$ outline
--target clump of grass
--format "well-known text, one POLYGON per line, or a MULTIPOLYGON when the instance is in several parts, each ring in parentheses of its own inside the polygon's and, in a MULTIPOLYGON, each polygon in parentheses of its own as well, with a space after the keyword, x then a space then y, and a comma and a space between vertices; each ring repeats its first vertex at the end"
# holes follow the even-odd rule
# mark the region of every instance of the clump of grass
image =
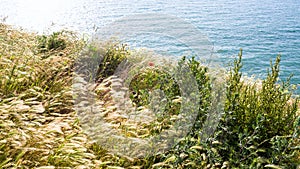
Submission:
POLYGON ((96 74, 97 74, 96 80, 99 82, 103 81, 106 78, 114 74, 115 71, 122 61, 124 61, 129 54, 129 52, 127 46, 124 44, 118 45, 120 44, 111 44, 107 49, 103 57, 103 60, 101 61, 96 74))
POLYGON ((0 24, 0 108, 0 168, 34 168, 42 166, 57 167, 64 167, 94 166, 93 162, 94 156, 85 148, 88 143, 86 138, 77 122, 76 115, 73 109, 73 100, 71 90, 72 79, 71 72, 73 61, 75 57, 83 46, 83 42, 74 36, 71 32, 63 35, 65 40, 65 45, 64 49, 54 49, 46 55, 49 57, 44 59, 45 53, 37 53, 36 50, 39 46, 37 42, 38 35, 22 32, 4 24, 0 24))

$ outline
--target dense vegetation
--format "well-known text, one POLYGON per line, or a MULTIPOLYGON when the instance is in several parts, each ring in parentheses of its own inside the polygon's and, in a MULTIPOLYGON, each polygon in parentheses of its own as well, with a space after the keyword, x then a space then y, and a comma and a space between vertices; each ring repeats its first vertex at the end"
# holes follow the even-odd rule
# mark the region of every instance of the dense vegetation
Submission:
MULTIPOLYGON (((300 164, 300 120, 298 110, 298 98, 293 96, 293 86, 289 84, 289 80, 279 81, 279 70, 280 56, 272 63, 265 79, 261 80, 248 79, 242 76, 242 50, 227 73, 224 110, 216 130, 208 139, 202 141, 200 132, 207 117, 214 95, 211 84, 212 78, 208 72, 210 68, 204 66, 193 57, 189 58, 184 57, 177 63, 179 68, 185 65, 189 67, 198 84, 199 109, 197 113, 197 118, 190 132, 167 152, 139 158, 113 155, 85 134, 74 108, 74 99, 72 95, 72 86, 74 74, 75 61, 86 44, 73 33, 64 31, 42 36, 22 32, 0 23, 0 168, 109 168, 113 169, 130 168, 297 168, 300 164)), ((130 93, 129 97, 135 107, 149 108, 149 91, 160 89, 164 91, 166 98, 163 116, 159 116, 156 120, 130 132, 130 137, 144 138, 150 135, 157 134, 171 126, 179 113, 182 98, 179 86, 173 76, 163 69, 150 63, 148 67, 140 71, 132 80, 129 86, 130 93)), ((88 68, 96 68, 93 78, 99 84, 94 88, 99 100, 103 100, 108 105, 112 104, 109 94, 111 86, 107 85, 118 65, 123 61, 131 56, 132 52, 122 45, 113 43, 100 50, 95 46, 89 46, 87 53, 101 64, 88 68)), ((119 120, 110 118, 109 122, 113 123, 119 120)), ((124 131, 124 125, 119 125, 120 130, 124 131)), ((106 117, 111 115, 111 110, 106 117)))

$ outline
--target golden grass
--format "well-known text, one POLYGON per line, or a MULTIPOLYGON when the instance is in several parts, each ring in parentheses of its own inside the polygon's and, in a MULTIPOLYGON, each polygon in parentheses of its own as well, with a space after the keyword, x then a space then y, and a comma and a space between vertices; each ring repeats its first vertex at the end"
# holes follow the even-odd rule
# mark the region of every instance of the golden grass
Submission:
POLYGON ((55 49, 44 52, 40 52, 39 47, 39 35, 23 31, 4 24, 0 24, 0 127, 0 168, 37 168, 41 169, 64 168, 123 168, 117 165, 126 164, 130 168, 141 168, 132 165, 132 159, 121 158, 107 152, 98 145, 89 139, 80 126, 78 117, 74 109, 74 102, 72 89, 74 61, 86 43, 73 32, 61 31, 58 38, 66 43, 65 49, 55 49))
POLYGON ((92 141, 84 134, 79 122, 77 115, 74 109, 74 102, 72 90, 74 61, 85 44, 82 39, 78 38, 75 33, 64 31, 60 33, 58 38, 66 43, 65 49, 55 49, 41 52, 39 48, 39 35, 23 31, 4 24, 0 24, 0 130, 0 168, 63 168, 122 168, 117 165, 127 166, 129 168, 142 168, 137 164, 142 164, 143 161, 126 157, 118 157, 109 153, 100 146, 92 141))
POLYGON ((25 33, 3 24, 0 24, 0 129, 0 168, 32 168, 36 167, 47 168, 59 167, 80 168, 89 168, 95 166, 95 156, 89 152, 87 137, 83 133, 78 123, 73 107, 73 102, 71 88, 72 79, 71 72, 71 67, 75 57, 84 44, 83 41, 76 38, 74 33, 68 32, 64 32, 61 38, 65 39, 67 46, 64 50, 50 51, 43 53, 37 52, 37 35, 30 33, 25 33))

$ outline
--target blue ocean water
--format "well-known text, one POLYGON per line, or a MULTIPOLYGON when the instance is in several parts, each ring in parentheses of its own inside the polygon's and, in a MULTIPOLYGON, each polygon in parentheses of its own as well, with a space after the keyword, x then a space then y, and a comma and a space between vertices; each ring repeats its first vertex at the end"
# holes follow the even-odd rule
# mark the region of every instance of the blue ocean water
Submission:
MULTIPOLYGON (((243 50, 244 66, 243 70, 248 76, 256 74, 256 77, 261 78, 265 76, 271 60, 275 59, 277 54, 281 54, 281 79, 285 79, 291 74, 295 74, 291 81, 294 84, 300 84, 300 0, 267 0, 263 1, 259 0, 216 0, 212 1, 208 0, 163 0, 102 0, 98 1, 88 0, 56 0, 48 1, 30 0, 26 1, 18 0, 0 0, 0 18, 5 18, 5 22, 9 24, 17 25, 30 30, 42 32, 48 29, 57 29, 66 28, 90 34, 94 34, 95 30, 100 31, 103 26, 108 26, 115 21, 124 17, 140 14, 154 13, 163 15, 164 14, 175 16, 193 25, 204 35, 208 37, 213 47, 213 54, 217 56, 225 65, 237 55, 241 47, 243 50)), ((147 46, 150 46, 163 49, 168 45, 153 45, 158 41, 150 36, 141 41, 147 46)), ((170 44, 170 49, 174 49, 174 45, 170 44)))

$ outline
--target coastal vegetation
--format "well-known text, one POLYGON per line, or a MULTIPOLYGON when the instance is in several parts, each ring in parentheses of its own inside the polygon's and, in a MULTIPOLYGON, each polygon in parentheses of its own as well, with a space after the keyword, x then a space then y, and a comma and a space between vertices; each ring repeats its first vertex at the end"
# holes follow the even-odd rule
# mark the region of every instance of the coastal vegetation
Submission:
POLYGON ((39 35, 14 28, 0 23, 0 168, 37 168, 41 169, 68 168, 106 168, 111 169, 134 168, 270 168, 300 168, 300 115, 298 110, 299 100, 293 93, 295 89, 289 82, 290 79, 279 80, 280 55, 271 63, 265 79, 249 81, 241 72, 242 64, 242 49, 226 73, 224 110, 214 133, 206 139, 202 139, 201 131, 205 121, 209 120, 208 115, 215 94, 211 83, 214 78, 209 72, 210 68, 193 57, 184 57, 176 63, 179 68, 185 65, 189 68, 197 83, 199 106, 196 113, 196 119, 190 132, 175 144, 167 151, 138 158, 134 158, 111 153, 89 136, 84 130, 80 119, 74 107, 75 102, 72 87, 76 72, 76 60, 81 56, 83 49, 93 59, 101 63, 87 66, 87 70, 92 68, 95 73, 91 75, 92 79, 86 79, 95 82, 93 89, 98 100, 101 104, 105 120, 129 137, 144 138, 157 134, 173 126, 180 113, 182 98, 180 86, 174 77, 165 70, 151 62, 136 75, 132 78, 128 87, 130 103, 144 113, 146 109, 154 109, 150 103, 151 97, 150 93, 159 89, 165 93, 164 109, 162 115, 157 117, 152 122, 134 123, 116 113, 112 107, 114 103, 111 94, 112 85, 115 80, 114 73, 120 63, 134 55, 130 49, 122 44, 112 42, 100 49, 95 45, 90 45, 79 37, 76 33, 67 31, 55 32, 49 35, 39 35))

